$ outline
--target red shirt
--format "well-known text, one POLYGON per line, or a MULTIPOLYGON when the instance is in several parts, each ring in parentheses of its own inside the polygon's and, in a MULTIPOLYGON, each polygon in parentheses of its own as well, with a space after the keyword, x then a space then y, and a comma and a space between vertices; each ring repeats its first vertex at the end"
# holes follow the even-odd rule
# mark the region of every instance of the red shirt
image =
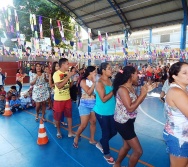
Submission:
POLYGON ((0 95, 5 95, 6 97, 6 91, 0 91, 0 95))

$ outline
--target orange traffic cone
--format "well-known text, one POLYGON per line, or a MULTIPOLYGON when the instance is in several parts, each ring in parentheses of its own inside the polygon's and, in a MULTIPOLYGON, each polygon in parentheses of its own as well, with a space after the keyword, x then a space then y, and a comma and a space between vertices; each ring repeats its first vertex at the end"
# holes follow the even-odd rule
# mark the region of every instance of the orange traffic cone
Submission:
POLYGON ((48 143, 48 138, 46 132, 46 128, 45 130, 44 124, 42 119, 40 119, 40 123, 39 127, 38 136, 37 144, 40 145, 44 145, 48 143))
POLYGON ((3 115, 4 116, 11 116, 12 115, 12 111, 10 109, 9 102, 7 98, 6 101, 5 111, 3 115))

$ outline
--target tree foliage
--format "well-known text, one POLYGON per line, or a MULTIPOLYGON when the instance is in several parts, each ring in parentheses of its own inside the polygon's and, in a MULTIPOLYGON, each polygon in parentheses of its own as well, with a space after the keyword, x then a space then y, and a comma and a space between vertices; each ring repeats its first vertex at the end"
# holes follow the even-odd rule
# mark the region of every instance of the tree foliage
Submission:
MULTIPOLYGON (((74 23, 71 22, 71 18, 65 14, 61 8, 53 4, 47 0, 13 0, 13 2, 14 6, 17 11, 19 21, 20 29, 20 34, 25 34, 27 42, 28 41, 30 41, 30 38, 33 37, 30 24, 30 13, 38 15, 37 16, 37 26, 39 25, 38 18, 39 15, 44 17, 42 18, 43 22, 42 24, 43 28, 43 36, 46 37, 51 37, 50 30, 50 18, 52 18, 52 22, 54 30, 54 33, 55 39, 61 41, 61 37, 57 25, 57 20, 59 20, 63 21, 63 25, 65 29, 72 30, 70 31, 65 30, 64 32, 66 40, 71 40, 74 36, 74 30, 73 32, 74 27, 74 23)), ((14 21, 14 28, 15 26, 15 19, 14 14, 12 9, 12 17, 14 21)), ((1 16, 1 20, 5 25, 4 18, 2 21, 2 14, 1 16)), ((38 34, 38 36, 40 36, 39 31, 39 27, 37 28, 38 34)), ((61 43, 60 45, 64 46, 65 48, 65 44, 61 43)), ((2 30, 3 29, 0 29, 0 34, 2 30)), ((13 35, 16 36, 16 34, 13 35)))

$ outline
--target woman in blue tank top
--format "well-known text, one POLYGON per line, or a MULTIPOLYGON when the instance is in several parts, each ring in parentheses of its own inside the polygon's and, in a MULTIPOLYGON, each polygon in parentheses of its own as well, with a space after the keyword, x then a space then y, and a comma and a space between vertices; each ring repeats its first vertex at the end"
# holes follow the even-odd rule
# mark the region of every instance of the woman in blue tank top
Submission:
POLYGON ((111 138, 117 134, 114 123, 114 118, 115 103, 115 99, 113 95, 113 90, 112 83, 110 79, 110 78, 112 75, 112 70, 111 66, 107 63, 101 63, 100 69, 99 72, 101 75, 101 76, 97 83, 96 88, 96 103, 93 109, 95 111, 96 117, 98 121, 102 131, 102 139, 101 137, 100 142, 97 143, 96 146, 104 155, 105 160, 110 164, 114 164, 114 159, 110 156, 109 141, 111 138))

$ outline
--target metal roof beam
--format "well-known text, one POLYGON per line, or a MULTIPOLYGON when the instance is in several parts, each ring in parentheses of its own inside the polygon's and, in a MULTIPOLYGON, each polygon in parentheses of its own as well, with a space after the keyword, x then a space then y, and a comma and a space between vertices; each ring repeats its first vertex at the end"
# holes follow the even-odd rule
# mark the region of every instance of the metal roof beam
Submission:
MULTIPOLYGON (((107 0, 116 13, 119 17, 121 21, 124 25, 126 27, 127 25, 126 21, 124 19, 121 15, 122 14, 118 12, 120 11, 116 9, 116 7, 113 2, 110 1, 112 0, 107 0)), ((104 28, 104 27, 103 26, 103 28, 104 28)))
MULTIPOLYGON (((78 15, 77 17, 77 14, 72 11, 71 10, 71 9, 59 0, 47 0, 49 1, 55 5, 59 7, 60 5, 60 7, 64 12, 75 20, 80 26, 85 26, 83 27, 86 31, 87 33, 87 29, 85 28, 88 28, 87 24, 84 22, 82 20, 78 15), (54 1, 59 3, 58 4, 54 3, 54 1), (65 10, 66 9, 68 10, 65 10)), ((91 32, 94 34, 95 34, 93 31, 91 32)))
MULTIPOLYGON (((160 5, 171 1, 175 1, 173 0, 166 0, 164 1, 155 3, 155 4, 150 5, 135 9, 125 12, 124 11, 125 14, 139 10, 141 10, 155 6, 160 5)), ((82 18, 88 15, 91 15, 101 11, 101 10, 105 10, 110 8, 109 7, 107 8, 103 8, 99 10, 92 12, 91 12, 88 14, 86 14, 79 17, 83 17, 82 18)), ((102 19, 106 19, 110 17, 114 17, 118 15, 117 14, 113 14, 115 15, 112 15, 100 18, 96 20, 88 22, 86 23, 90 23, 95 22, 102 19)), ((123 3, 119 3, 119 5, 127 3, 125 2, 121 2, 123 3)))
POLYGON ((187 2, 184 0, 182 0, 182 4, 185 16, 186 15, 188 15, 188 9, 187 2))
POLYGON ((130 29, 132 28, 127 19, 124 13, 121 9, 119 5, 116 1, 117 0, 113 0, 115 4, 120 12, 120 13, 124 19, 124 22, 125 20, 128 25, 130 29))
MULTIPOLYGON (((107 19, 111 18, 116 16, 118 15, 113 15, 109 16, 103 17, 102 18, 95 20, 87 22, 87 24, 93 23, 96 22, 107 19)), ((109 20, 107 20, 107 21, 108 21, 109 20)))
POLYGON ((121 22, 116 23, 112 24, 99 27, 93 28, 96 29, 100 29, 108 27, 117 26, 115 25, 124 24, 121 22))
MULTIPOLYGON (((139 20, 153 17, 162 15, 171 13, 183 10, 181 9, 177 9, 172 11, 167 12, 159 13, 161 14, 156 14, 148 16, 138 18, 130 20, 130 22, 139 20)), ((118 22, 118 23, 113 24, 100 27, 95 28, 95 29, 99 29, 107 27, 109 27, 117 25, 122 24, 122 22, 118 22)))
POLYGON ((132 29, 133 31, 136 30, 142 30, 144 29, 155 28, 153 27, 157 28, 162 26, 165 25, 173 24, 180 23, 184 20, 181 19, 177 19, 179 20, 174 20, 170 21, 157 23, 143 26, 135 27, 132 29))
POLYGON ((95 0, 91 2, 81 6, 77 8, 72 9, 75 10, 73 11, 79 10, 83 8, 91 5, 98 2, 102 1, 104 0, 95 0))
MULTIPOLYGON (((138 30, 136 31, 152 28, 156 28, 168 25, 171 25, 179 23, 183 22, 182 21, 182 19, 177 19, 179 20, 174 20, 166 22, 159 23, 153 24, 142 26, 136 27, 131 30, 135 31, 138 30)), ((120 31, 109 31, 108 34, 113 34, 124 33, 124 31, 122 30, 118 30, 120 31)), ((98 36, 96 35, 92 36, 95 38, 98 36)), ((102 32, 101 32, 101 34, 106 34, 102 32)), ((109 25, 108 27, 110 27, 109 25)))
MULTIPOLYGON (((66 5, 72 2, 77 1, 75 0, 69 0, 69 1, 64 3, 64 5, 66 5)), ((81 0, 76 0, 79 1, 81 0)), ((63 3, 63 2, 62 1, 62 3, 63 3)))
POLYGON ((178 8, 180 9, 176 9, 174 10, 161 13, 151 15, 138 18, 136 18, 129 21, 131 22, 135 21, 149 18, 162 15, 168 14, 180 11, 182 11, 182 8, 178 8))
MULTIPOLYGON (((79 17, 83 17, 82 18, 86 16, 95 14, 96 13, 104 10, 111 9, 111 6, 107 7, 105 7, 95 11, 88 13, 90 14, 85 14, 79 17)), ((124 1, 120 3, 119 4, 119 5, 124 4, 128 2, 132 1, 134 0, 127 0, 129 1, 124 1)))

